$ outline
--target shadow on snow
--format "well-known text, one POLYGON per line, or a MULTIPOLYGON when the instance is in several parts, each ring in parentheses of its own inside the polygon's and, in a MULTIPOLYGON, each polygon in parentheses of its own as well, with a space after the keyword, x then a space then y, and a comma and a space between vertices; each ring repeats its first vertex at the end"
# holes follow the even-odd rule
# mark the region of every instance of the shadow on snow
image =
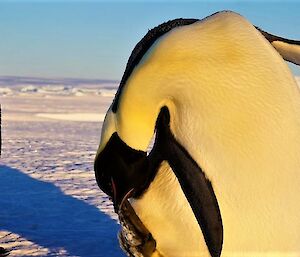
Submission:
POLYGON ((53 184, 37 180, 30 177, 16 169, 13 169, 7 166, 0 165, 0 230, 2 229, 16 233, 29 240, 41 246, 48 248, 51 252, 55 252, 63 248, 72 256, 88 257, 92 256, 103 257, 119 257, 124 256, 119 248, 117 239, 118 225, 106 215, 102 213, 95 207, 65 194, 57 187, 53 184))

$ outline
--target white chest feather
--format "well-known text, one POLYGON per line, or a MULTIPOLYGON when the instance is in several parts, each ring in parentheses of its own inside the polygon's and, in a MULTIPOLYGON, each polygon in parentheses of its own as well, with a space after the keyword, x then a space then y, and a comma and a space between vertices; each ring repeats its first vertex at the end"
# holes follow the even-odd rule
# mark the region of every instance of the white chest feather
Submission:
POLYGON ((152 234, 157 243, 157 249, 165 256, 183 257, 202 256, 209 256, 205 242, 199 226, 190 207, 188 202, 181 189, 177 179, 167 162, 163 162, 155 179, 141 199, 137 200, 132 199, 131 202, 137 214, 152 234))

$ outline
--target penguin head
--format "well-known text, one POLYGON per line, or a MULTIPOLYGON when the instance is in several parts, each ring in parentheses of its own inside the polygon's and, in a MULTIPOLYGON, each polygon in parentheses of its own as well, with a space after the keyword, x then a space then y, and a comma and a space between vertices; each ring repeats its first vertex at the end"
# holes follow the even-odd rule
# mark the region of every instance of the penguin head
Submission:
MULTIPOLYGON (((267 152, 267 142, 272 141, 273 135, 264 132, 274 128, 274 121, 281 119, 274 110, 275 105, 286 113, 291 107, 288 90, 281 85, 288 84, 290 92, 295 92, 294 82, 288 68, 275 49, 286 59, 290 61, 290 54, 299 53, 298 48, 288 53, 273 45, 274 38, 259 31, 239 15, 228 12, 216 14, 198 22, 194 19, 178 19, 163 24, 152 30, 137 44, 130 57, 114 101, 108 111, 102 129, 101 139, 94 165, 98 185, 107 194, 112 197, 116 211, 127 197, 139 197, 147 188, 153 179, 162 160, 166 160, 177 178, 200 227, 209 250, 213 257, 220 256, 223 240, 223 229, 221 215, 216 197, 214 193, 213 182, 218 181, 219 188, 227 188, 219 178, 223 166, 234 169, 239 166, 245 168, 250 161, 249 156, 258 156, 259 152, 267 152), (156 131, 155 145, 148 156, 146 151, 156 131), (257 125, 257 120, 264 121, 257 125)), ((299 44, 287 40, 286 44, 299 44)))
POLYGON ((146 174, 148 167, 148 161, 146 152, 132 148, 125 143, 115 130, 110 136, 105 146, 99 145, 102 149, 97 155, 94 166, 97 182, 99 186, 107 195, 111 196, 115 207, 115 210, 118 211, 119 206, 124 198, 130 196, 129 193, 133 194, 133 190, 137 190, 144 181, 146 179, 140 175, 146 174))
MULTIPOLYGON (((96 157, 94 165, 98 185, 104 192, 113 198, 114 203, 116 210, 127 194, 140 194, 152 178, 149 178, 149 161, 146 151, 153 136, 155 131, 155 125, 160 111, 163 106, 167 106, 172 109, 172 103, 166 94, 168 90, 163 90, 164 86, 163 82, 165 78, 161 77, 162 84, 156 83, 155 87, 148 87, 150 77, 145 74, 153 72, 150 64, 150 72, 142 62, 149 57, 149 48, 155 48, 155 41, 166 33, 177 27, 191 24, 197 21, 196 19, 177 19, 165 23, 149 31, 145 37, 136 45, 129 59, 117 93, 113 102, 106 115, 102 130, 101 140, 96 157), (139 84, 140 90, 136 91, 135 89, 139 84)), ((155 69, 160 68, 155 66, 155 69)))
POLYGON ((157 117, 150 124, 153 130, 139 128, 136 132, 130 133, 124 135, 125 139, 121 138, 124 132, 120 127, 118 120, 118 113, 113 113, 110 108, 107 114, 103 126, 101 140, 94 164, 96 179, 99 186, 104 192, 112 198, 116 212, 122 203, 122 201, 132 196, 136 197, 141 195, 143 191, 147 189, 154 177, 158 167, 163 158, 158 151, 155 151, 155 157, 149 158, 155 147, 154 146, 150 154, 147 154, 147 149, 156 130, 157 123, 161 118, 164 113, 164 121, 167 127, 169 127, 170 119, 169 111, 167 107, 162 107, 157 117), (141 137, 144 139, 139 141, 137 137, 141 137), (135 145, 130 145, 128 141, 135 145))

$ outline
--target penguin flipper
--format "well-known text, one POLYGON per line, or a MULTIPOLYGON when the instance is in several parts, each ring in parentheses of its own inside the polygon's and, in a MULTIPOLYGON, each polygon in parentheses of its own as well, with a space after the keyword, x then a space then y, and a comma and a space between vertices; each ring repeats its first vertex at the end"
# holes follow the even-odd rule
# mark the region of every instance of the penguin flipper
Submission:
POLYGON ((264 31, 260 28, 256 27, 259 32, 265 37, 278 52, 282 57, 285 60, 293 63, 297 65, 300 65, 300 41, 298 40, 292 40, 277 36, 264 31))

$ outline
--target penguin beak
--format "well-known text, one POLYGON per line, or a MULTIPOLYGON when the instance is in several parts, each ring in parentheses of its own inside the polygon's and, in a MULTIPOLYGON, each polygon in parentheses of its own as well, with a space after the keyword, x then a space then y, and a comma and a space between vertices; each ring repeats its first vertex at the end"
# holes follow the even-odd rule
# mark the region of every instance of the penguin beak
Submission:
POLYGON ((132 196, 139 191, 141 187, 145 182, 145 178, 143 174, 147 174, 148 164, 147 153, 145 152, 136 150, 130 147, 124 142, 121 139, 115 131, 112 135, 104 149, 100 152, 96 158, 94 165, 95 174, 97 182, 102 191, 103 191, 112 198, 115 210, 117 213, 123 201, 132 196))

